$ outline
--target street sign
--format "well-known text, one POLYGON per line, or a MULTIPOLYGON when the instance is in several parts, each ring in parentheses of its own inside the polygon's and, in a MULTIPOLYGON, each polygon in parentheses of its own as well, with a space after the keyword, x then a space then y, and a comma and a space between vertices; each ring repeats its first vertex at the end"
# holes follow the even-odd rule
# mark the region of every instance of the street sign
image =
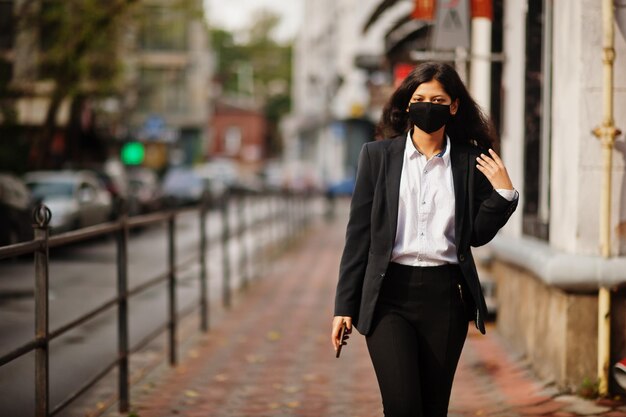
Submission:
POLYGON ((470 24, 469 17, 469 9, 468 0, 440 0, 437 4, 436 18, 434 28, 434 37, 432 49, 437 50, 454 50, 459 47, 469 49, 470 45, 470 33, 469 28, 470 24))
POLYGON ((164 119, 160 116, 156 115, 150 115, 145 121, 142 127, 142 136, 148 139, 161 139, 165 132, 166 128, 166 123, 164 119))

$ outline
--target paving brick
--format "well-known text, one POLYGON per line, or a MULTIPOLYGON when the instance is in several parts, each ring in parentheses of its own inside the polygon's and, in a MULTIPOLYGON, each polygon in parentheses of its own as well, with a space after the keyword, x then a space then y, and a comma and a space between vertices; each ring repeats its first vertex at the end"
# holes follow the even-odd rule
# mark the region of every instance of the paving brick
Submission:
POLYGON ((516 410, 523 415, 549 415, 556 412, 561 410, 565 407, 564 403, 553 401, 546 401, 538 405, 523 407, 516 410))
MULTIPOLYGON (((245 293, 235 295, 232 309, 219 315, 220 319, 206 335, 198 335, 178 367, 155 374, 133 388, 132 407, 140 417, 216 417, 379 417, 383 416, 381 399, 364 338, 355 330, 337 360, 330 342, 330 329, 339 260, 344 240, 345 217, 335 223, 317 223, 301 242, 292 246, 265 275, 252 282, 245 293)), ((525 359, 511 354, 499 338, 494 325, 489 325, 486 337, 471 326, 454 382, 449 417, 483 416, 514 417, 537 415, 560 417, 595 414, 615 417, 626 416, 622 402, 603 406, 571 396, 561 396, 534 378, 525 359)), ((106 417, 119 417, 118 413, 110 411, 106 417)))

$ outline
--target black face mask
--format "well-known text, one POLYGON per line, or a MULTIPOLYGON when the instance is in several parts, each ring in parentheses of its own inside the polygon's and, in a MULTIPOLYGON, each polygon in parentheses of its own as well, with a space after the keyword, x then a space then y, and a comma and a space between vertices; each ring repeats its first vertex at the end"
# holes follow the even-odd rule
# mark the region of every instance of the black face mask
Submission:
POLYGON ((451 117, 450 110, 450 105, 435 104, 430 102, 415 102, 409 104, 409 118, 413 124, 426 133, 431 133, 437 131, 447 123, 451 117))

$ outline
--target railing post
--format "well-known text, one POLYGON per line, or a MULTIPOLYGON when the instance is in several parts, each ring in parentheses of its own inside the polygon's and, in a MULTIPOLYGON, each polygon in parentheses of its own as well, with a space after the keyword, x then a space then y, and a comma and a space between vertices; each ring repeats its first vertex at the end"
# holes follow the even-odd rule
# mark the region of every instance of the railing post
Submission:
POLYGON ((294 234, 296 238, 299 238, 301 233, 301 219, 300 215, 301 201, 302 190, 293 195, 294 211, 294 234))
POLYGON ((225 201, 221 208, 222 232, 221 237, 223 269, 222 274, 223 279, 222 292, 223 307, 229 308, 231 304, 230 295, 230 264, 229 247, 230 233, 228 207, 230 198, 226 197, 225 201))
MULTIPOLYGON (((285 215, 284 208, 284 197, 285 191, 281 191, 274 195, 273 198, 272 224, 274 225, 274 237, 272 241, 272 254, 276 253, 275 251, 279 249, 282 242, 281 238, 284 234, 284 226, 283 224, 285 215)), ((270 264, 269 269, 273 266, 270 264)))
POLYGON ((288 216, 287 214, 288 224, 288 238, 286 242, 288 246, 292 243, 295 236, 295 225, 294 206, 293 201, 294 203, 294 198, 295 192, 290 192, 287 196, 287 208, 288 216))
POLYGON ((299 197, 300 205, 299 215, 300 221, 300 227, 303 233, 306 226, 306 202, 307 202, 306 198, 308 194, 308 191, 305 191, 305 193, 301 194, 300 199, 299 197))
POLYGON ((286 196, 286 210, 287 232, 287 236, 285 240, 285 246, 289 245, 293 241, 294 235, 294 223, 293 202, 293 198, 294 192, 289 192, 286 196))
POLYGON ((306 227, 306 202, 307 202, 306 198, 308 194, 308 190, 306 191, 300 195, 299 199, 300 203, 300 207, 299 211, 300 221, 302 231, 303 233, 306 227))
POLYGON ((177 352, 176 339, 177 319, 176 296, 176 250, 175 238, 176 212, 172 211, 168 220, 168 308, 169 315, 168 332, 168 337, 169 359, 170 365, 174 366, 177 362, 177 352))
POLYGON ((209 328, 209 316, 208 295, 207 274, 207 264, 206 260, 207 244, 207 239, 206 222, 208 197, 205 192, 201 201, 200 208, 200 254, 199 258, 200 266, 200 315, 201 331, 207 332, 209 328))
POLYGON ((264 276, 266 269, 265 259, 266 257, 265 252, 268 244, 267 242, 271 235, 271 225, 269 222, 269 210, 268 205, 269 197, 271 192, 266 192, 256 201, 257 207, 254 211, 256 213, 255 226, 255 236, 254 242, 255 260, 255 276, 264 276))
POLYGON ((276 192, 271 192, 268 196, 265 202, 266 210, 266 214, 263 222, 266 223, 267 237, 265 246, 262 251, 263 270, 265 275, 269 270, 269 262, 270 250, 274 245, 278 231, 275 222, 276 192))
POLYGON ((274 245, 277 234, 277 230, 275 222, 275 200, 277 192, 273 190, 268 196, 265 202, 266 210, 266 215, 264 219, 264 223, 267 224, 266 233, 267 235, 266 244, 263 250, 262 257, 263 255, 263 270, 265 275, 269 269, 269 256, 270 250, 274 245))
POLYGON ((239 258, 239 269, 241 280, 241 287, 244 291, 248 286, 247 261, 246 232, 248 231, 246 217, 246 195, 245 191, 242 191, 238 199, 238 211, 239 215, 238 228, 238 242, 240 247, 239 250, 240 255, 239 258))
POLYGON ((48 339, 49 329, 49 307, 48 303, 49 283, 49 252, 48 248, 49 226, 51 215, 50 209, 41 203, 33 212, 34 239, 42 239, 41 245, 34 254, 35 270, 35 337, 38 344, 35 353, 35 397, 36 417, 48 417, 49 413, 49 343, 48 339))
POLYGON ((119 412, 124 413, 128 412, 130 403, 129 388, 129 357, 128 304, 127 294, 128 288, 128 238, 127 207, 124 200, 121 205, 121 210, 119 220, 120 228, 117 234, 117 285, 118 307, 118 380, 119 402, 119 412))
POLYGON ((258 248, 257 246, 259 242, 258 235, 258 230, 262 229, 258 225, 258 204, 262 194, 253 194, 249 200, 250 205, 248 206, 249 210, 248 213, 250 214, 249 221, 250 244, 250 248, 248 260, 248 266, 250 273, 250 280, 256 280, 259 272, 257 269, 258 263, 258 248))
POLYGON ((279 218, 279 222, 281 223, 281 227, 282 233, 279 237, 278 243, 282 250, 285 244, 285 238, 289 233, 288 227, 289 221, 289 216, 287 200, 289 191, 285 191, 280 195, 279 218))

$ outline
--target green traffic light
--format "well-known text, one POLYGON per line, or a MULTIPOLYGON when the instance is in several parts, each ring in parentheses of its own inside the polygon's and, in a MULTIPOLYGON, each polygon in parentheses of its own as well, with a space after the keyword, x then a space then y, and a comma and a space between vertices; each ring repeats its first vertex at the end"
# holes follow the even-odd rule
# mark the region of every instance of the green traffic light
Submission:
POLYGON ((144 160, 145 154, 145 149, 143 144, 139 142, 130 142, 123 145, 121 152, 121 156, 122 162, 128 165, 137 165, 141 164, 144 160))

